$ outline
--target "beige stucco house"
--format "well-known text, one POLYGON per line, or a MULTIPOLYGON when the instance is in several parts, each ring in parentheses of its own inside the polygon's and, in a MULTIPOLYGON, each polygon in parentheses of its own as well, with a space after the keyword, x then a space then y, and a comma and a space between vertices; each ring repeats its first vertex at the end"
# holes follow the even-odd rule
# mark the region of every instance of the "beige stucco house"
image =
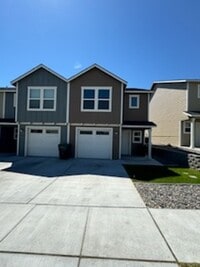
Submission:
POLYGON ((153 128, 152 135, 152 140, 153 144, 158 144, 171 145, 181 147, 187 147, 192 149, 196 148, 200 148, 200 80, 174 80, 172 81, 162 81, 154 82, 151 89, 154 92, 151 98, 150 105, 150 120, 152 120, 156 123, 157 127, 153 128))

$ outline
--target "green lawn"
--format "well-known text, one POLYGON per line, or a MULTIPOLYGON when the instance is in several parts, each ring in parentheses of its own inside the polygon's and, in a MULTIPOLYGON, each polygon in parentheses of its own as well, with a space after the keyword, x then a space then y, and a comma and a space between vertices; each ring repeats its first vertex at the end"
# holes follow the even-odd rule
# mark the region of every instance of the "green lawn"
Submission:
POLYGON ((172 167, 161 166, 149 165, 124 165, 125 168, 130 178, 131 178, 135 181, 149 182, 156 183, 186 183, 199 184, 200 182, 200 173, 199 171, 188 168, 172 167))

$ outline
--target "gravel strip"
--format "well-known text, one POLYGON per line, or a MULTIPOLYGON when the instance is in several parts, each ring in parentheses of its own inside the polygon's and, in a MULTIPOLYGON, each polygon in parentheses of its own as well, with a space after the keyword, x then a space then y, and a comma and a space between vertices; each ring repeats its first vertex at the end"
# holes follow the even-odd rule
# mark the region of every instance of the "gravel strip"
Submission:
POLYGON ((147 207, 152 208, 162 208, 183 209, 200 209, 200 185, 182 184, 160 184, 140 183, 133 183, 136 187, 147 207))

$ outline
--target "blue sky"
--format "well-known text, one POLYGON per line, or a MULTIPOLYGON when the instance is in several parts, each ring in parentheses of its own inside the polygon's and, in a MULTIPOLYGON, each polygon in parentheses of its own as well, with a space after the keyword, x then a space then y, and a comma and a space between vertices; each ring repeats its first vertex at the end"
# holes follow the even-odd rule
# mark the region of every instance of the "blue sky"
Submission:
POLYGON ((99 64, 127 81, 129 87, 149 88, 154 80, 161 80, 185 78, 200 78, 200 22, 199 18, 200 0, 33 0, 0 0, 0 86, 10 86, 10 81, 37 65, 41 62, 67 78, 94 63, 99 64))

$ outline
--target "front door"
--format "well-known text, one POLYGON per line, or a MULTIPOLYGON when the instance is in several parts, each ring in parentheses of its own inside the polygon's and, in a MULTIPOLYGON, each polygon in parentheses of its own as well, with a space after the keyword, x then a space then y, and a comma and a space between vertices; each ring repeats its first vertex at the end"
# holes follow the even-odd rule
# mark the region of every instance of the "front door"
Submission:
POLYGON ((142 135, 142 131, 140 130, 133 130, 132 133, 132 156, 143 156, 144 153, 143 148, 142 135))

